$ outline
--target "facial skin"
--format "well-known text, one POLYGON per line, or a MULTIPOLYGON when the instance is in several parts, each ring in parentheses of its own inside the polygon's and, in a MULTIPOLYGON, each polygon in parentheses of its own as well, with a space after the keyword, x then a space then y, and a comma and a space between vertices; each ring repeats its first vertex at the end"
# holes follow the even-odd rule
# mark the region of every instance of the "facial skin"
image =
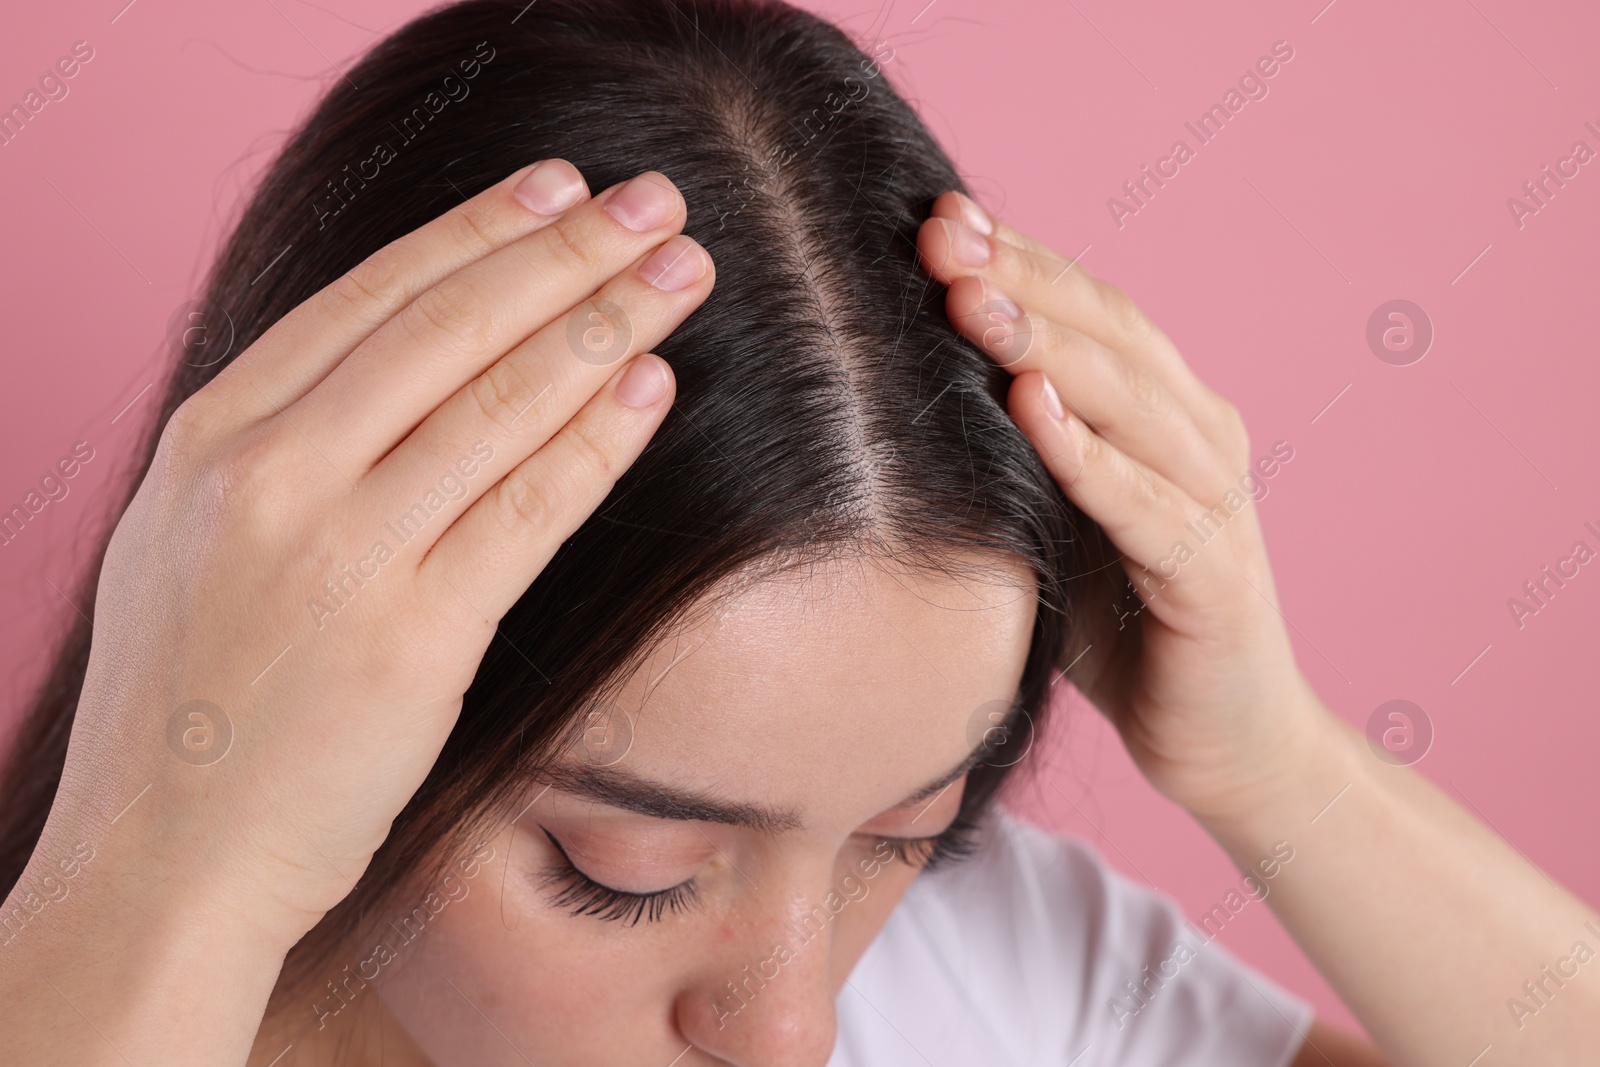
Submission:
POLYGON ((530 791, 526 813, 491 843, 495 854, 474 876, 448 888, 452 898, 349 1012, 296 1050, 318 1064, 334 1030, 366 1032, 338 1061, 388 1065, 591 1067, 599 1064, 822 1066, 835 1043, 834 999, 917 872, 919 855, 895 859, 883 838, 936 837, 958 813, 967 763, 977 737, 968 722, 979 705, 1012 698, 1020 682, 1034 618, 1034 582, 1018 562, 988 557, 989 575, 956 579, 860 559, 842 560, 748 585, 658 648, 614 700, 634 722, 627 752, 574 749, 556 786, 530 791), (556 900, 573 880, 547 881, 547 871, 565 866, 551 835, 585 875, 612 888, 641 894, 691 882, 691 899, 633 923, 577 914, 556 900), (666 803, 659 789, 736 812, 678 810, 696 819, 655 817, 589 796, 596 782, 633 787, 637 801, 666 803), (765 828, 724 822, 740 810, 763 814, 765 828), (728 982, 745 983, 743 1000, 730 993, 728 982))

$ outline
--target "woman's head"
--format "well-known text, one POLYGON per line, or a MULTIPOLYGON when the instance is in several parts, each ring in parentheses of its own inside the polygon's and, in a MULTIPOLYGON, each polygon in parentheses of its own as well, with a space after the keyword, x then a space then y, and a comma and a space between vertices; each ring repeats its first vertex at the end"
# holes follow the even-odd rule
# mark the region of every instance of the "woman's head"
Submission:
MULTIPOLYGON (((1123 582, 1104 536, 1067 502, 1003 405, 1010 376, 957 334, 945 317, 942 290, 918 268, 914 235, 937 194, 963 187, 948 159, 883 76, 884 48, 864 52, 829 24, 772 0, 475 0, 426 15, 382 43, 334 87, 271 168, 219 260, 206 295, 209 313, 229 316, 240 351, 282 315, 376 250, 533 159, 567 158, 597 191, 647 169, 666 173, 689 204, 686 229, 718 264, 713 294, 658 350, 677 375, 676 404, 646 451, 501 623, 440 758, 354 891, 293 953, 272 1010, 330 1026, 374 1000, 361 975, 372 976, 439 1062, 604 1062, 650 1056, 674 1026, 730 1062, 748 1062, 755 1034, 770 1052, 760 1062, 821 1062, 832 1030, 817 1019, 916 865, 873 858, 878 837, 916 837, 976 818, 1011 762, 972 751, 986 728, 1005 722, 1014 748, 1044 705, 1055 666, 1092 642, 1123 582), (777 923, 799 919, 832 888, 852 903, 741 1012, 724 988, 773 956, 777 923), (594 879, 637 894, 695 881, 675 897, 621 903, 553 869, 568 861, 594 879), (393 967, 374 947, 423 922, 429 937, 394 947, 393 967), (528 1038, 512 1054, 478 1012, 528 1038), (689 802, 731 803, 750 826, 689 802)), ((19 746, 58 771, 89 634, 76 632, 19 746)), ((191 359, 178 367, 160 421, 220 370, 221 360, 191 359)), ((11 787, 32 813, 6 829, 7 861, 41 824, 39 777, 11 787)), ((605 359, 607 323, 574 322, 574 358, 605 359)))

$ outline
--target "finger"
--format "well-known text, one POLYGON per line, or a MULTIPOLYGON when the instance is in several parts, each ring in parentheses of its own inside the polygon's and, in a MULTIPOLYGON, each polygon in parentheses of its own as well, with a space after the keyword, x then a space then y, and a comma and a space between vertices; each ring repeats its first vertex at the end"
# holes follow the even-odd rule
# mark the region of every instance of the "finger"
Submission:
POLYGON ((1223 455, 1203 436, 1190 413, 1145 366, 1118 353, 1090 336, 1021 307, 977 277, 963 277, 949 288, 947 312, 955 327, 1014 375, 1037 371, 1046 375, 1069 410, 1123 453, 1157 471, 1197 500, 1224 494, 1237 476, 1229 473, 1223 455))
POLYGON ((1109 347, 1128 351, 1171 370, 1186 369, 1171 342, 1115 288, 1092 277, 1086 269, 1051 252, 1036 252, 1000 239, 994 232, 982 233, 959 219, 935 215, 924 221, 918 234, 918 246, 925 268, 946 286, 965 276, 985 277, 1003 291, 1096 338, 1109 347))
POLYGON ((1083 270, 1076 260, 1069 259, 1043 243, 1022 233, 997 216, 985 210, 971 198, 959 192, 949 191, 936 199, 930 211, 930 216, 962 223, 982 235, 988 235, 1022 250, 1043 265, 1053 279, 1072 269, 1083 270))
POLYGON ((278 321, 205 387, 245 418, 261 418, 281 410, 305 395, 357 346, 427 288, 482 257, 550 224, 556 216, 588 197, 588 189, 579 171, 565 160, 551 158, 523 168, 414 231, 378 250, 278 321))
POLYGON ((461 517, 432 548, 419 567, 418 580, 435 586, 435 596, 463 598, 484 620, 496 623, 532 583, 560 546, 604 500, 619 477, 636 460, 670 408, 675 383, 670 368, 662 358, 647 352, 629 362, 541 449, 512 470, 461 517))
POLYGON ((1112 347, 1141 341, 1153 324, 1133 321, 1136 331, 1119 330, 1126 324, 1107 318, 1103 284, 1077 261, 1066 258, 1044 244, 1026 236, 983 209, 969 198, 952 191, 937 198, 919 234, 919 249, 927 242, 925 260, 938 278, 947 285, 957 277, 983 275, 1014 296, 1024 296, 1036 306, 1052 305, 1049 310, 1081 330, 1094 319, 1098 330, 1085 330, 1112 347))
POLYGON ((1085 334, 1143 364, 1192 411, 1209 438, 1211 429, 1225 430, 1220 397, 1199 381, 1172 343, 1121 289, 1093 277, 1083 268, 1029 239, 1020 245, 1001 238, 1001 233, 1020 236, 1014 229, 992 220, 987 234, 963 221, 987 214, 961 195, 949 192, 934 202, 935 214, 923 223, 917 238, 923 264, 934 277, 948 286, 963 277, 981 277, 1023 305, 1085 334))
POLYGON ((1039 372, 1027 372, 1012 383, 1007 408, 1034 445, 1063 492, 1096 522, 1125 557, 1124 564, 1144 594, 1154 582, 1171 606, 1203 604, 1223 567, 1232 562, 1229 552, 1206 547, 1236 511, 1248 506, 1248 498, 1240 495, 1239 508, 1207 509, 1164 477, 1117 449, 1052 399, 1047 379, 1039 372), (1139 572, 1148 572, 1148 583, 1139 572))
POLYGON ((682 228, 686 205, 674 185, 658 172, 648 172, 604 192, 529 235, 470 264, 429 287, 374 332, 286 414, 346 477, 363 475, 444 401, 519 343, 593 294, 601 285, 682 228))
POLYGON ((408 531, 429 534, 415 539, 420 550, 430 544, 496 482, 552 438, 613 376, 621 363, 663 341, 709 294, 715 281, 710 255, 688 236, 679 233, 625 271, 567 316, 546 326, 455 393, 373 469, 362 484, 363 495, 381 509, 384 517, 414 516, 408 531), (415 509, 420 490, 433 485, 462 457, 489 452, 480 469, 435 514, 415 509), (613 331, 608 348, 583 348, 570 324, 592 318, 617 318, 630 324, 626 331, 613 331))

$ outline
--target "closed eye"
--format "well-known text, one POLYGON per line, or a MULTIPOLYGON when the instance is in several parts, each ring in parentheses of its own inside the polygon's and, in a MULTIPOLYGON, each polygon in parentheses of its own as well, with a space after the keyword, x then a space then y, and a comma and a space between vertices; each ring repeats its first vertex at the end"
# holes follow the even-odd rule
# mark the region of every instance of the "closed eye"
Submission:
POLYGON ((881 840, 890 845, 897 860, 926 871, 947 867, 967 859, 978 850, 977 823, 959 817, 938 835, 929 837, 896 837, 880 836, 881 840))
POLYGON ((584 874, 572 861, 567 851, 549 830, 541 828, 560 857, 560 861, 543 872, 540 878, 541 887, 552 892, 548 902, 554 907, 563 908, 578 916, 590 916, 606 921, 620 922, 626 926, 635 926, 641 919, 654 923, 666 915, 684 911, 697 900, 697 891, 693 878, 662 890, 641 893, 619 890, 605 885, 584 874))

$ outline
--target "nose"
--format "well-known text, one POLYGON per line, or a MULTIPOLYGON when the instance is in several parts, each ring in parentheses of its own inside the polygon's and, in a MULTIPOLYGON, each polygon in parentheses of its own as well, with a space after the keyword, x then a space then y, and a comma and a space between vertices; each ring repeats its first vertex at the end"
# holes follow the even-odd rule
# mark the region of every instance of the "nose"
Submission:
POLYGON ((679 1028, 694 1047, 736 1067, 824 1067, 832 1052, 836 1028, 832 969, 832 916, 824 906, 808 902, 791 905, 743 932, 725 952, 719 952, 679 993, 676 1006, 679 1028))

